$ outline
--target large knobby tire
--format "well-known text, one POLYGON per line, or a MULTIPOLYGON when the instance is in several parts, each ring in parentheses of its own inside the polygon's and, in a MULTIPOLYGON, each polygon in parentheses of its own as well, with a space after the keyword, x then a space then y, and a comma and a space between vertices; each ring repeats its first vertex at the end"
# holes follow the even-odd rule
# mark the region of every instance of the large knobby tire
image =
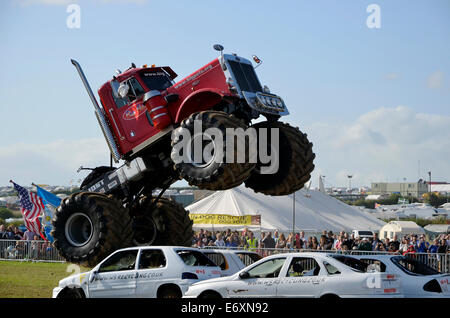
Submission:
MULTIPOLYGON (((259 132, 259 128, 267 128, 267 136, 271 137, 270 128, 278 128, 279 136, 279 155, 274 156, 278 159, 278 169, 275 173, 269 174, 260 174, 261 166, 260 162, 250 176, 245 182, 245 186, 263 194, 275 196, 288 195, 303 188, 304 184, 311 178, 311 173, 314 169, 313 163, 315 156, 312 149, 312 143, 308 140, 307 135, 301 132, 298 128, 290 126, 289 124, 280 122, 269 122, 265 121, 252 126, 259 132)), ((269 137, 269 143, 271 142, 269 137)))
POLYGON ((256 163, 250 163, 250 152, 255 148, 250 145, 252 140, 244 136, 240 137, 234 138, 233 148, 228 145, 228 150, 234 155, 233 160, 227 160, 227 128, 236 129, 240 129, 244 131, 248 128, 243 122, 234 117, 224 112, 214 111, 205 111, 193 114, 182 122, 179 128, 175 129, 172 134, 172 151, 171 155, 172 159, 175 163, 175 169, 179 172, 181 177, 188 181, 190 185, 209 190, 225 190, 238 186, 248 178, 256 163), (203 161, 196 162, 193 155, 196 138, 202 140, 206 138, 202 149, 202 155, 208 147, 211 151, 206 153, 211 154, 206 159, 202 157, 203 161), (220 130, 221 140, 217 140, 216 136, 207 134, 208 128, 212 128, 220 130), (195 129, 195 121, 201 122, 202 128, 201 135, 195 129), (184 132, 189 131, 190 140, 185 140, 184 132), (242 155, 243 160, 237 158, 242 155), (186 149, 189 153, 183 153, 186 149), (181 163, 179 157, 183 158, 181 163))
POLYGON ((182 205, 168 198, 164 197, 159 198, 156 204, 154 204, 155 197, 144 197, 140 199, 138 208, 140 216, 136 217, 135 221, 141 222, 139 227, 134 226, 135 230, 142 231, 146 229, 152 232, 148 234, 140 232, 134 234, 133 244, 138 245, 158 245, 181 246, 192 246, 193 231, 192 227, 193 223, 189 216, 189 212, 184 209, 182 205), (146 242, 145 238, 149 238, 146 242))
POLYGON ((103 194, 87 192, 73 194, 63 200, 57 209, 53 221, 53 229, 52 234, 54 238, 54 243, 61 256, 70 262, 92 267, 114 251, 120 248, 130 246, 131 242, 132 234, 131 220, 127 209, 122 206, 121 202, 111 196, 107 196, 103 194))

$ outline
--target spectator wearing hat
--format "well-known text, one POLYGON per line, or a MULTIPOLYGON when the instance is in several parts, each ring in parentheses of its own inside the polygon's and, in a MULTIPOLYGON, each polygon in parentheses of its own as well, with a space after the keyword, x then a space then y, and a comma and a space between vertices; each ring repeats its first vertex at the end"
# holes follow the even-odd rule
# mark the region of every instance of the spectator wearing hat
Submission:
POLYGON ((359 244, 357 248, 358 250, 365 251, 372 251, 373 249, 372 245, 367 237, 365 237, 359 244))

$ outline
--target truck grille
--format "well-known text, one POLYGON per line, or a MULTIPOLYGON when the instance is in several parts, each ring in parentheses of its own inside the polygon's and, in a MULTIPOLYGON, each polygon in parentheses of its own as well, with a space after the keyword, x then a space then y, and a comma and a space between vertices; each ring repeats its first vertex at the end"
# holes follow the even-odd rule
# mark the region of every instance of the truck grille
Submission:
POLYGON ((229 60, 229 64, 231 68, 231 70, 235 77, 237 83, 236 83, 239 87, 241 91, 254 92, 261 92, 262 88, 259 82, 256 74, 252 65, 245 63, 241 63, 229 60))

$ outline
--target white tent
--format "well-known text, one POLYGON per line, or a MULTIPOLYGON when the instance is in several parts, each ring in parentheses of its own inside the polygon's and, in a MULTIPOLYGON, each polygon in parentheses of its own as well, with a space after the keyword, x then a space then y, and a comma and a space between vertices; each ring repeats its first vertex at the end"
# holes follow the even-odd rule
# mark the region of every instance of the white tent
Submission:
MULTIPOLYGON (((225 214, 237 216, 250 215, 261 215, 261 226, 248 226, 252 230, 272 231, 276 229, 282 232, 292 232, 293 219, 295 218, 295 231, 318 232, 325 230, 337 231, 368 230, 377 231, 386 223, 378 219, 319 191, 303 189, 295 193, 295 202, 293 194, 286 196, 269 196, 257 193, 250 189, 242 186, 230 190, 218 191, 209 196, 186 207, 191 214, 225 214)), ((229 228, 233 229, 245 227, 214 224, 194 224, 194 229, 209 229, 220 230, 229 228)))
POLYGON ((425 234, 425 230, 414 222, 410 221, 391 221, 382 227, 380 230, 379 238, 382 239, 388 238, 391 239, 396 235, 399 237, 412 234, 425 234))

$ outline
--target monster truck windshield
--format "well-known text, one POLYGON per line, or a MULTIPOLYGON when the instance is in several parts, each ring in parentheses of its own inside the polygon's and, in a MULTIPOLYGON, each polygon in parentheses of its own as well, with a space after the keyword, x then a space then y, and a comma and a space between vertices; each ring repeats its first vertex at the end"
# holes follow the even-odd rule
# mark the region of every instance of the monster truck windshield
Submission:
POLYGON ((166 89, 171 86, 172 86, 172 82, 168 76, 165 73, 161 72, 141 72, 140 74, 143 81, 149 90, 157 90, 161 91, 166 89))

